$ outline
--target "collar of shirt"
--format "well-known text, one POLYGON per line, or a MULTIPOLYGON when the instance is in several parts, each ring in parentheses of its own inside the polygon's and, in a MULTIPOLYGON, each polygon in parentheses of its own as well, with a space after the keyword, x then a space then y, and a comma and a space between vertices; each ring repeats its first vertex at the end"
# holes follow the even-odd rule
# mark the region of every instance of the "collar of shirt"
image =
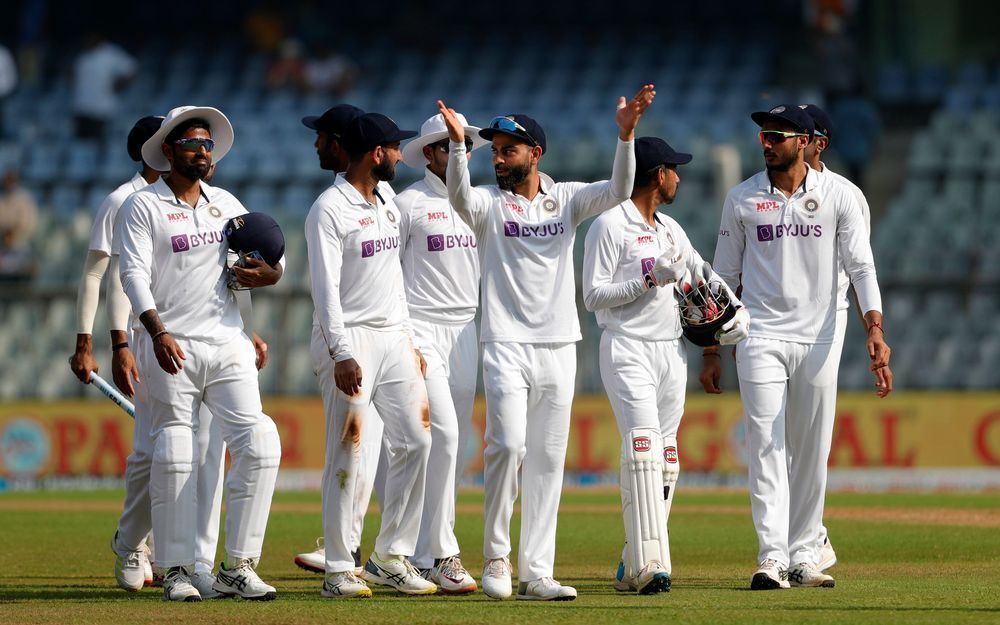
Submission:
POLYGON ((652 226, 648 224, 638 208, 630 198, 624 202, 622 204, 626 218, 635 224, 640 225, 648 229, 656 230, 657 225, 662 227, 664 225, 662 221, 659 217, 658 212, 654 210, 654 221, 657 223, 652 226))
MULTIPOLYGON (((162 175, 158 180, 150 185, 160 200, 190 209, 191 207, 177 197, 174 192, 167 184, 162 175)), ((200 185, 200 196, 195 209, 216 200, 219 194, 217 190, 201 180, 200 185)))
POLYGON ((141 172, 137 172, 130 181, 133 190, 137 191, 143 188, 148 185, 148 184, 142 176, 141 172))
MULTIPOLYGON (((814 170, 807 164, 805 164, 807 170, 805 178, 800 188, 795 191, 809 192, 814 189, 819 183, 823 175, 820 171, 814 170)), ((757 174, 755 182, 759 189, 773 194, 777 192, 771 180, 766 169, 757 174)))
MULTIPOLYGON (((342 176, 337 176, 334 187, 336 187, 350 204, 355 205, 368 207, 372 206, 356 188, 342 176)), ((380 200, 383 205, 387 203, 379 192, 376 185, 374 193, 376 197, 376 206, 380 200)))
POLYGON ((446 198, 448 197, 448 191, 444 181, 435 174, 429 169, 429 168, 425 168, 425 173, 424 180, 432 194, 437 197, 446 198))

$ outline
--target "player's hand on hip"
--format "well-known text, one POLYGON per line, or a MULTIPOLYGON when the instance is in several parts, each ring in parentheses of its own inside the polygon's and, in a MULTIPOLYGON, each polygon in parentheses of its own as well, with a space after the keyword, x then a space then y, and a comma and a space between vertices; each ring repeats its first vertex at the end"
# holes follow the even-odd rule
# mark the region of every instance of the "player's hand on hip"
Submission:
POLYGON ((244 260, 250 267, 242 267, 234 265, 231 269, 234 273, 239 284, 244 287, 253 288, 264 287, 276 284, 282 276, 283 272, 280 265, 273 267, 263 261, 248 255, 244 260))
POLYGON ((78 339, 77 347, 74 354, 69 357, 69 364, 73 373, 82 383, 90 383, 90 373, 99 371, 99 366, 92 353, 92 343, 89 334, 84 342, 78 339))
POLYGON ((172 375, 178 373, 183 367, 181 362, 187 359, 181 348, 169 333, 164 333, 153 339, 153 349, 158 363, 163 370, 172 375))
POLYGON ((885 397, 893 390, 893 381, 894 377, 890 367, 888 365, 875 369, 874 374, 876 381, 876 395, 881 398, 885 397))
POLYGON ((349 396, 353 396, 359 393, 362 385, 362 372, 361 368, 356 360, 352 358, 343 361, 337 362, 334 368, 334 375, 336 387, 349 396))
POLYGON ((616 113, 616 121, 620 129, 620 138, 624 141, 631 141, 634 137, 634 131, 642 115, 652 103, 656 93, 653 84, 648 84, 643 86, 630 101, 623 96, 619 98, 616 113))
POLYGON ((734 345, 746 339, 748 335, 750 323, 750 316, 745 307, 739 307, 733 318, 721 327, 722 333, 718 335, 720 345, 734 345))
POLYGON ((141 382, 134 356, 128 347, 113 350, 112 363, 112 375, 114 383, 123 394, 130 398, 134 396, 135 392, 135 388, 133 382, 137 383, 141 382))
POLYGON ((711 394, 721 394, 721 354, 717 351, 703 353, 703 358, 702 367, 699 376, 699 380, 705 392, 711 394))
POLYGON ((252 341, 256 356, 255 363, 257 370, 262 370, 266 365, 268 361, 268 344, 254 332, 252 335, 252 341))
POLYGON ((438 100, 437 104, 446 124, 449 133, 449 137, 451 141, 458 143, 464 142, 465 136, 464 128, 457 118, 456 112, 452 109, 446 106, 443 100, 438 100))

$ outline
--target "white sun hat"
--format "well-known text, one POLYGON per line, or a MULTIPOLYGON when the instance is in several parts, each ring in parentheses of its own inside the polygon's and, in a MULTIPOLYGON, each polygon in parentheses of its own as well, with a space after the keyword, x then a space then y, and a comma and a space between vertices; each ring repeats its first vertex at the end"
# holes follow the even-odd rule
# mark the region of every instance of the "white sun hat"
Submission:
POLYGON ((212 163, 218 163, 232 147, 234 139, 234 133, 232 125, 223 113, 216 108, 193 106, 182 106, 173 109, 166 115, 159 130, 143 144, 141 151, 143 160, 151 167, 159 171, 169 171, 171 167, 169 162, 163 154, 161 147, 167 135, 176 127, 187 120, 196 118, 205 120, 208 124, 211 137, 215 143, 212 153, 212 163))
MULTIPOLYGON (((423 147, 448 138, 449 134, 442 114, 438 113, 428 119, 422 124, 419 135, 402 147, 403 160, 406 165, 413 168, 424 168, 427 164, 427 160, 423 154, 423 147)), ((479 136, 480 128, 469 125, 465 117, 460 113, 456 113, 457 118, 464 128, 466 140, 472 138, 474 150, 491 142, 479 136)))

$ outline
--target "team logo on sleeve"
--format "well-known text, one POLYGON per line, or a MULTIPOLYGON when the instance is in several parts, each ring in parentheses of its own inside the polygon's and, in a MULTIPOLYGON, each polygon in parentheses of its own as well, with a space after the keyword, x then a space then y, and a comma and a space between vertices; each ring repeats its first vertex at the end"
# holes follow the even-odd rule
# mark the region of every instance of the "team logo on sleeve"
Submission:
POLYGON ((559 207, 557 201, 553 198, 545 198, 542 203, 542 208, 547 212, 552 213, 557 211, 559 207))
POLYGON ((640 436, 633 439, 633 447, 634 451, 639 452, 646 452, 650 451, 651 447, 651 442, 649 437, 644 436, 640 436))

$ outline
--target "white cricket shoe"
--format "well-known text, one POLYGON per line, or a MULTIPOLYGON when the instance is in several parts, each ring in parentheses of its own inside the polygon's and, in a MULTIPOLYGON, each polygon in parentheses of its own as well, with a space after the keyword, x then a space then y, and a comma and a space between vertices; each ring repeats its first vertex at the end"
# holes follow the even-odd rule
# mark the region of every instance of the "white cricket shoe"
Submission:
POLYGON ((468 594, 476 591, 478 587, 476 582, 464 567, 458 555, 440 559, 430 571, 429 577, 424 577, 437 584, 442 594, 468 594))
POLYGON ((111 547, 116 556, 114 571, 116 580, 120 588, 130 592, 135 592, 142 589, 146 582, 145 568, 148 564, 143 546, 134 551, 120 551, 117 544, 118 534, 117 531, 111 542, 111 547))
POLYGON ((812 562, 803 562, 794 565, 787 570, 787 579, 791 586, 802 587, 818 587, 831 588, 835 586, 835 581, 833 577, 822 572, 812 562))
POLYGON ((771 559, 765 559, 760 565, 751 578, 750 586, 751 590, 762 590, 785 589, 790 588, 790 584, 787 580, 787 571, 778 561, 771 559))
POLYGON ((370 583, 391 587, 405 594, 412 595, 426 595, 435 594, 438 589, 435 584, 423 578, 414 566, 404 556, 392 556, 383 560, 377 553, 373 552, 365 565, 361 578, 370 583))
POLYGON ((313 551, 299 554, 295 556, 294 562, 297 566, 305 570, 316 573, 325 573, 325 550, 323 537, 316 538, 316 547, 313 551))
POLYGON ((826 537, 819 551, 819 561, 817 564, 817 568, 821 571, 825 571, 833 566, 837 564, 837 556, 828 537, 826 537))
POLYGON ((202 572, 196 570, 190 577, 190 582, 198 591, 202 599, 216 599, 223 596, 213 588, 214 583, 217 577, 210 572, 202 572))
POLYGON ((562 585, 550 577, 546 577, 528 582, 520 582, 516 600, 557 601, 571 601, 577 599, 577 593, 574 587, 562 585))
POLYGON ((344 571, 346 572, 331 573, 326 575, 321 593, 322 597, 337 598, 368 598, 372 597, 372 591, 363 581, 354 575, 353 571, 344 571))
POLYGON ((276 589, 262 581, 255 571, 257 562, 253 559, 243 557, 234 568, 227 568, 225 563, 220 563, 219 570, 213 585, 214 590, 224 596, 233 596, 237 595, 245 599, 268 601, 276 598, 276 589))
POLYGON ((202 600, 200 593, 192 584, 186 568, 177 566, 169 568, 166 573, 163 581, 164 601, 198 602, 202 600))
POLYGON ((504 599, 508 598, 513 594, 512 579, 512 568, 508 557, 489 559, 485 564, 482 578, 483 590, 486 595, 495 599, 504 599))
POLYGON ((672 584, 671 576, 658 560, 647 563, 634 579, 634 584, 639 594, 643 595, 654 594, 662 592, 669 592, 672 584))
POLYGON ((144 585, 149 586, 154 585, 154 577, 152 565, 152 552, 148 545, 144 542, 142 545, 143 557, 143 563, 144 585))
POLYGON ((613 588, 618 592, 636 592, 637 589, 634 583, 634 578, 630 577, 626 575, 624 562, 620 559, 613 583, 613 588))

